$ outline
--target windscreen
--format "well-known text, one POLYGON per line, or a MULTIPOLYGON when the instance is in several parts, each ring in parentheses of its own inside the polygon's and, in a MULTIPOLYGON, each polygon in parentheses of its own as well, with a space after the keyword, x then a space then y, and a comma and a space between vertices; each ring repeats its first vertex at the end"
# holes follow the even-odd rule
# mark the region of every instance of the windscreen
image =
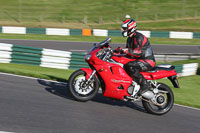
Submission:
POLYGON ((108 44, 111 43, 111 38, 107 38, 107 39, 99 43, 96 43, 95 45, 89 52, 93 51, 98 48, 103 47, 103 46, 108 44))

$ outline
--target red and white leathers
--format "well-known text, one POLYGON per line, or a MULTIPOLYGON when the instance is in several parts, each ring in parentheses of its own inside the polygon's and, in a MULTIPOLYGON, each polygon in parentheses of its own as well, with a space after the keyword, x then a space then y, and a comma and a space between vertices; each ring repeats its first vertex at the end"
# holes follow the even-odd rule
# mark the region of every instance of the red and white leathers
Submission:
POLYGON ((154 68, 155 64, 155 60, 151 45, 147 38, 142 34, 138 32, 136 32, 132 34, 134 35, 128 37, 127 40, 126 47, 128 50, 126 51, 127 57, 136 59, 135 61, 131 61, 125 64, 124 67, 125 70, 129 75, 130 76, 135 79, 139 79, 136 82, 142 86, 145 86, 140 88, 144 88, 148 88, 146 84, 147 84, 147 82, 140 72, 145 71, 151 70, 154 68))
MULTIPOLYGON (((130 57, 135 58, 139 61, 146 63, 147 63, 152 67, 156 66, 155 65, 155 60, 151 45, 150 44, 149 40, 142 34, 138 32, 135 32, 133 36, 127 38, 126 48, 128 48, 127 55, 130 57)), ((146 70, 145 68, 144 71, 146 70)))

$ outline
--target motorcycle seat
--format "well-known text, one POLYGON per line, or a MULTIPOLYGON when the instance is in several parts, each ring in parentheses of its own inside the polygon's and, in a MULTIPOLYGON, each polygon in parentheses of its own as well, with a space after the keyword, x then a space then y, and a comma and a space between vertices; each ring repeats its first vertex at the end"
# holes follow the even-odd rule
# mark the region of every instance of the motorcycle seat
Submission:
POLYGON ((148 71, 145 72, 154 72, 160 70, 165 70, 170 71, 176 68, 174 67, 176 66, 168 65, 157 65, 159 66, 155 66, 152 70, 148 71))

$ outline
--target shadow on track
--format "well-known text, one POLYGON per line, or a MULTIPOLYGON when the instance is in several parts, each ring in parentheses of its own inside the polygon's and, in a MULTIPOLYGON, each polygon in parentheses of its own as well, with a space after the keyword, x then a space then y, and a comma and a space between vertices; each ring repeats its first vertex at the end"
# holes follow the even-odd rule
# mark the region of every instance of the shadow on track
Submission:
MULTIPOLYGON (((71 96, 68 89, 68 85, 64 83, 62 83, 46 81, 38 79, 38 83, 44 86, 45 86, 45 90, 52 94, 65 98, 70 100, 74 100, 71 96)), ((111 99, 103 96, 101 92, 99 92, 95 97, 95 98, 90 101, 93 101, 94 102, 106 104, 116 106, 125 106, 141 112, 145 112, 145 111, 142 106, 135 103, 122 101, 121 100, 111 99)))

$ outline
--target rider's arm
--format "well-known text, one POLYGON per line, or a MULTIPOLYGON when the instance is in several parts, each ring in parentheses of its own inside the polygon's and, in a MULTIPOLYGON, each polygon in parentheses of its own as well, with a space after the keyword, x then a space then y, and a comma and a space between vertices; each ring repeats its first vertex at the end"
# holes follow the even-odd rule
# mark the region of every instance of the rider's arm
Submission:
POLYGON ((143 38, 138 38, 140 39, 134 40, 135 42, 132 47, 133 48, 128 48, 128 55, 134 57, 138 58, 139 57, 142 55, 142 50, 143 38))

